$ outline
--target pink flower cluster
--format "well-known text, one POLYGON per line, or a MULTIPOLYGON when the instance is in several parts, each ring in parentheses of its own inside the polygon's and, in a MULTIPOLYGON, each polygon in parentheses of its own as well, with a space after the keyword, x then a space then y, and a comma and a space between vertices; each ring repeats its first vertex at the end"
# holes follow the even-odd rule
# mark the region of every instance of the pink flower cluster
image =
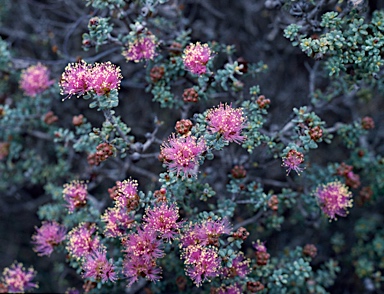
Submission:
POLYGON ((123 207, 119 206, 115 206, 107 209, 105 213, 101 216, 101 220, 106 223, 104 233, 106 237, 114 238, 123 236, 126 233, 127 229, 132 228, 134 224, 134 215, 123 207))
POLYGON ((143 226, 133 233, 122 239, 123 248, 126 253, 123 264, 123 273, 128 278, 130 287, 140 277, 144 277, 151 281, 156 281, 160 279, 162 270, 157 264, 157 259, 162 258, 165 254, 163 249, 164 241, 170 241, 178 235, 180 226, 180 222, 177 221, 179 217, 178 208, 175 204, 169 204, 164 202, 154 207, 146 209, 146 213, 143 219, 143 226))
POLYGON ((170 243, 170 240, 175 238, 179 234, 180 224, 182 223, 178 222, 179 216, 179 208, 174 204, 163 203, 158 206, 153 207, 146 210, 146 214, 143 219, 145 223, 144 225, 145 229, 159 233, 160 237, 161 237, 170 243))
POLYGON ((292 169, 293 170, 299 175, 304 169, 305 168, 300 167, 301 163, 305 162, 304 161, 304 155, 300 152, 294 149, 291 149, 283 159, 283 161, 282 166, 287 168, 287 177, 292 169))
POLYGON ((202 44, 198 41, 196 44, 190 43, 184 50, 183 58, 184 66, 194 74, 202 75, 202 74, 206 73, 206 66, 208 62, 212 57, 212 54, 208 44, 202 44))
POLYGON ((247 276, 250 272, 251 271, 249 266, 250 264, 250 260, 245 258, 244 259, 244 254, 240 252, 232 261, 232 266, 223 268, 222 276, 231 278, 238 277, 243 278, 247 276))
POLYGON ((68 234, 68 240, 66 248, 70 256, 78 260, 85 258, 90 254, 95 252, 101 248, 99 236, 93 236, 96 231, 96 225, 94 224, 80 223, 77 227, 73 228, 68 234))
POLYGON ((106 252, 104 249, 100 249, 88 255, 82 267, 84 271, 83 276, 85 278, 89 278, 94 279, 97 281, 101 281, 104 283, 109 281, 114 282, 117 280, 117 276, 115 271, 116 271, 112 261, 108 261, 106 256, 106 252))
POLYGON ((133 61, 137 63, 138 62, 142 60, 148 60, 153 59, 155 55, 156 46, 156 40, 154 35, 150 35, 146 36, 141 36, 137 38, 134 42, 130 42, 128 48, 122 52, 122 54, 126 59, 128 61, 133 61))
POLYGON ((345 217, 347 213, 347 209, 353 206, 353 200, 351 199, 352 195, 347 186, 338 181, 334 181, 318 187, 314 193, 317 199, 318 203, 324 214, 328 216, 330 220, 337 219, 336 217, 337 215, 345 217))
POLYGON ((182 237, 181 242, 184 247, 187 247, 191 245, 201 244, 202 245, 218 245, 218 241, 219 237, 223 234, 230 234, 230 225, 226 219, 220 219, 214 220, 210 219, 201 223, 189 224, 188 229, 184 232, 182 237))
POLYGON ((241 135, 241 131, 245 126, 245 117, 243 116, 243 112, 241 108, 232 108, 231 105, 224 104, 226 105, 221 104, 216 108, 209 110, 206 119, 208 123, 208 130, 213 133, 217 133, 223 136, 224 140, 235 143, 240 144, 244 141, 245 137, 241 135))
POLYGON ((24 91, 25 95, 33 97, 43 92, 53 84, 55 80, 50 80, 49 77, 50 72, 48 68, 42 64, 38 63, 37 65, 33 65, 22 71, 20 82, 20 88, 24 91))
POLYGON ((71 98, 74 95, 80 96, 92 91, 98 95, 106 95, 113 90, 119 89, 122 77, 120 68, 110 62, 100 63, 95 63, 94 65, 88 64, 83 60, 80 61, 75 63, 71 63, 66 66, 65 70, 62 74, 61 80, 59 84, 60 86, 62 95, 67 95, 67 98, 71 98))
POLYGON ((10 267, 6 267, 3 271, 1 279, 2 282, 5 286, 8 293, 23 293, 28 290, 30 290, 34 288, 38 288, 38 284, 32 281, 36 275, 36 271, 31 267, 27 269, 24 268, 22 263, 14 262, 10 267))
POLYGON ((157 235, 155 231, 146 229, 139 229, 137 233, 130 234, 122 243, 125 248, 126 255, 123 264, 123 273, 128 278, 130 287, 140 277, 144 277, 151 281, 155 281, 160 280, 161 268, 156 265, 156 260, 164 256, 164 252, 162 248, 163 242, 157 238, 157 235))
POLYGON ((35 246, 33 250, 39 254, 37 255, 43 256, 45 255, 50 256, 53 251, 55 246, 59 245, 66 237, 66 231, 65 227, 61 226, 56 222, 43 222, 41 227, 39 228, 36 227, 36 233, 32 237, 32 242, 35 246))
POLYGON ((138 184, 136 180, 129 179, 121 182, 119 181, 116 182, 116 186, 108 190, 110 191, 111 197, 114 201, 114 207, 108 208, 105 212, 101 217, 102 221, 106 223, 104 233, 107 237, 115 238, 116 237, 120 237, 126 234, 126 231, 134 226, 134 209, 138 206, 139 202, 138 191, 138 184))
POLYGON ((76 180, 71 182, 64 185, 63 193, 63 197, 67 204, 68 209, 69 213, 72 213, 77 208, 84 206, 86 203, 88 193, 87 189, 87 185, 84 183, 76 180))
POLYGON ((221 259, 219 255, 217 246, 219 245, 218 238, 223 234, 228 234, 230 231, 229 224, 226 219, 222 220, 214 220, 210 219, 201 223, 193 224, 191 223, 181 238, 181 245, 183 249, 182 257, 185 261, 186 267, 186 273, 198 287, 206 280, 219 276, 223 271, 221 264, 221 259))
POLYGON ((190 177, 197 174, 197 170, 199 158, 206 149, 206 145, 204 140, 198 140, 194 137, 190 136, 182 137, 176 137, 173 133, 173 136, 169 138, 168 143, 164 143, 161 147, 161 155, 164 160, 164 162, 168 167, 170 171, 175 172, 179 175, 182 171, 184 176, 190 177))
POLYGON ((198 287, 202 285, 203 282, 219 276, 221 269, 221 259, 218 253, 217 247, 209 246, 208 247, 200 245, 191 245, 184 249, 182 256, 185 261, 184 262, 186 266, 186 273, 198 287))

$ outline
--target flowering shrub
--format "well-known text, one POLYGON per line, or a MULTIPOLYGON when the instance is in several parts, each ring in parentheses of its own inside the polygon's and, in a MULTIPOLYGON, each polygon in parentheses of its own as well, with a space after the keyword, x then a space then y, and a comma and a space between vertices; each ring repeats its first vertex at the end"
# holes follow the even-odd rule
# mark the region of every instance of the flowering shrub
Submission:
POLYGON ((3 241, 0 245, 3 254, 0 292, 20 292, 35 291, 69 293, 284 293, 378 293, 383 287, 384 234, 382 213, 384 182, 382 103, 384 74, 383 10, 373 1, 244 1, 218 7, 215 2, 167 1, 77 0, 32 6, 33 0, 6 1, 0 10, 2 24, 0 44, 0 192, 3 241), (22 14, 20 21, 45 20, 23 26, 16 25, 11 15, 22 14), (28 270, 22 265, 32 263, 28 270))

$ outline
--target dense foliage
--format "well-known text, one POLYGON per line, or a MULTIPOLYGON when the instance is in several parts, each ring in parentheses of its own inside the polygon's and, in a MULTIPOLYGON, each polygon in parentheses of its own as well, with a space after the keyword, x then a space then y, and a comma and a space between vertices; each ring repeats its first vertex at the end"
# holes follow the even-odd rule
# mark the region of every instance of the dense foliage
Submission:
POLYGON ((384 151, 383 97, 384 93, 384 8, 378 1, 340 0, 191 1, 187 0, 74 0, 66 1, 2 0, 0 7, 0 200, 1 262, 0 292, 123 293, 382 293, 384 286, 384 229, 383 225, 384 151))

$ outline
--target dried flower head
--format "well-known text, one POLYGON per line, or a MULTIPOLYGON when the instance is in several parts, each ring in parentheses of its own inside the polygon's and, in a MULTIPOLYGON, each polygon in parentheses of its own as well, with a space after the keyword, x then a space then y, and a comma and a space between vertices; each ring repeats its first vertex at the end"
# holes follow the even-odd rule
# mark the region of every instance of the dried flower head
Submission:
POLYGON ((38 287, 37 283, 33 282, 32 281, 36 275, 36 271, 31 267, 27 269, 24 268, 22 263, 15 262, 9 267, 4 268, 2 275, 2 282, 6 285, 8 293, 23 293, 28 290, 38 287))
POLYGON ((45 221, 40 228, 35 227, 36 233, 32 237, 32 242, 35 246, 33 250, 39 254, 37 255, 43 256, 45 255, 50 256, 53 251, 55 246, 59 245, 66 237, 66 229, 62 226, 56 222, 49 222, 45 221))
POLYGON ((190 136, 182 137, 176 137, 174 133, 173 136, 169 138, 168 143, 164 143, 161 147, 161 154, 164 159, 165 163, 171 171, 175 172, 179 175, 182 171, 184 176, 193 176, 197 174, 197 170, 199 158, 206 149, 205 140, 198 140, 194 137, 190 136))
POLYGON ((240 144, 244 141, 245 137, 241 135, 241 131, 245 126, 245 118, 243 115, 243 110, 240 108, 232 108, 232 106, 225 104, 225 105, 221 104, 216 108, 211 109, 208 113, 206 119, 208 123, 208 130, 214 133, 221 134, 226 141, 233 142, 240 144))
POLYGON ((352 195, 347 186, 338 181, 334 181, 329 183, 325 185, 321 185, 315 190, 314 194, 317 199, 318 203, 324 214, 328 216, 330 220, 335 219, 337 215, 345 217, 347 213, 347 209, 352 206, 352 195))
POLYGON ((86 199, 88 194, 87 189, 87 185, 83 182, 75 180, 71 182, 64 185, 63 193, 63 197, 67 204, 68 209, 69 213, 71 213, 77 208, 84 206, 86 203, 86 199))
POLYGON ((208 44, 202 44, 198 41, 196 44, 190 43, 185 49, 183 53, 183 60, 185 67, 189 70, 194 74, 202 75, 202 74, 206 73, 206 66, 208 62, 211 58, 212 54, 208 44))
POLYGON ((154 35, 148 35, 146 36, 142 36, 137 38, 134 42, 130 42, 128 45, 128 49, 124 50, 122 54, 126 59, 128 61, 133 61, 137 63, 138 62, 142 60, 149 60, 154 58, 155 57, 156 43, 156 39, 154 35))
POLYGON ((25 95, 33 97, 43 92, 53 84, 55 80, 49 80, 49 75, 50 73, 48 68, 42 64, 38 63, 37 65, 33 65, 22 71, 20 82, 20 88, 24 91, 25 95))

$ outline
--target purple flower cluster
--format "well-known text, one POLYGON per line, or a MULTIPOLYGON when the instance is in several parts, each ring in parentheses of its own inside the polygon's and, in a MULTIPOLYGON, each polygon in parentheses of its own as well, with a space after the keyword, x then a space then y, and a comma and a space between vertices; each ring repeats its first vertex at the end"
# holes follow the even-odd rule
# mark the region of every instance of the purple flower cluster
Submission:
POLYGON ((5 287, 6 292, 11 293, 23 293, 34 288, 38 288, 38 284, 32 281, 36 275, 36 271, 31 267, 27 269, 24 268, 22 263, 14 262, 10 267, 6 267, 3 271, 2 275, 1 280, 5 287))
POLYGON ((224 140, 235 143, 240 144, 244 141, 245 137, 241 135, 241 131, 245 126, 245 117, 243 116, 243 112, 241 108, 234 108, 230 105, 224 104, 226 105, 221 104, 216 108, 211 109, 208 113, 206 119, 208 123, 208 130, 213 133, 217 133, 223 136, 224 140))
POLYGON ((128 61, 133 61, 137 63, 138 62, 142 60, 150 60, 154 58, 155 57, 156 43, 156 39, 154 35, 150 35, 146 36, 141 36, 137 38, 134 42, 130 42, 127 49, 122 52, 122 54, 126 59, 128 61))
POLYGON ((221 259, 218 253, 218 238, 223 234, 228 234, 230 231, 229 225, 226 219, 222 220, 214 220, 210 219, 201 223, 195 224, 190 223, 181 238, 181 247, 183 248, 182 257, 186 266, 186 273, 198 287, 205 281, 218 276, 222 273, 221 259))
POLYGON ((20 88, 24 91, 25 95, 33 97, 43 92, 53 84, 55 80, 50 80, 49 77, 50 72, 48 68, 42 64, 38 63, 37 65, 33 65, 22 71, 20 79, 20 88))
POLYGON ((77 227, 73 228, 68 234, 68 240, 66 248, 70 256, 75 259, 80 260, 86 257, 90 254, 95 252, 101 248, 100 240, 98 236, 94 236, 96 229, 96 225, 94 224, 80 223, 77 227))
POLYGON ((56 222, 43 222, 41 227, 36 229, 36 233, 32 237, 32 243, 35 245, 34 250, 41 256, 45 255, 50 256, 53 251, 55 246, 59 245, 66 237, 66 231, 65 227, 61 226, 56 222))
POLYGON ((62 74, 61 80, 59 84, 61 89, 61 94, 70 98, 74 95, 80 96, 92 91, 98 95, 104 95, 115 89, 119 88, 122 77, 120 68, 110 62, 100 63, 95 63, 94 65, 88 64, 83 60, 79 61, 79 62, 68 64, 62 74))
POLYGON ((318 203, 324 214, 328 216, 332 220, 336 220, 338 215, 344 217, 348 214, 347 209, 353 206, 353 200, 351 199, 352 195, 347 186, 338 181, 334 181, 326 184, 327 185, 322 185, 317 188, 314 194, 317 199, 318 203))
POLYGON ((75 209, 83 206, 86 204, 87 194, 88 196, 87 186, 84 182, 76 181, 76 180, 71 182, 64 185, 63 193, 63 197, 67 204, 68 209, 69 213, 73 213, 75 209))
POLYGON ((198 140, 194 137, 190 136, 182 137, 176 137, 173 133, 173 136, 169 138, 168 143, 164 143, 161 147, 161 155, 163 158, 165 163, 168 167, 170 171, 175 172, 179 175, 182 171, 184 176, 194 176, 197 174, 197 170, 199 158, 206 149, 206 145, 203 139, 198 140))
POLYGON ((212 53, 208 45, 209 44, 202 44, 198 41, 196 44, 190 43, 184 50, 183 58, 184 66, 194 74, 201 75, 207 72, 206 66, 208 62, 212 57, 212 53))

